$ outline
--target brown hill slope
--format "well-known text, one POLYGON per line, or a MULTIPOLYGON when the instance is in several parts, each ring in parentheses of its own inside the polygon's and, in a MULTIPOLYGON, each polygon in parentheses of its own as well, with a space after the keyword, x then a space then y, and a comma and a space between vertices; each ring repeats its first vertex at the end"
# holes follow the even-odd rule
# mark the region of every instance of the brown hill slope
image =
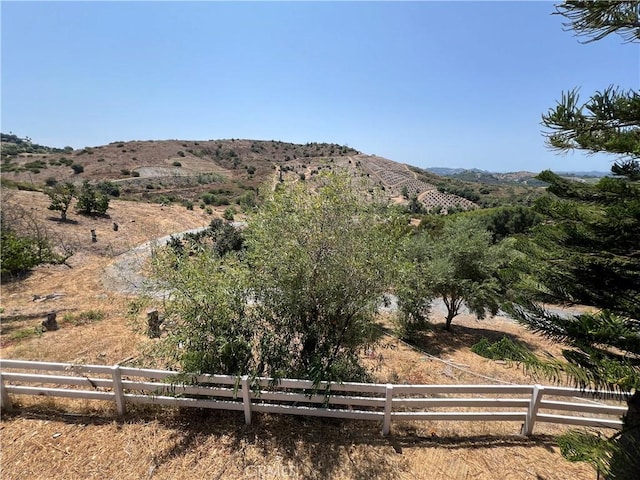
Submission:
POLYGON ((368 178, 366 188, 379 187, 389 197, 403 203, 409 196, 416 195, 429 207, 440 205, 444 207, 456 205, 465 208, 475 208, 475 204, 455 195, 438 192, 433 184, 419 180, 408 166, 377 156, 365 155, 350 147, 324 143, 291 144, 285 142, 229 139, 225 140, 191 141, 177 140, 113 142, 106 145, 75 150, 12 154, 12 144, 4 142, 1 174, 5 180, 30 184, 38 188, 58 182, 113 182, 119 189, 121 198, 165 202, 195 202, 207 195, 207 203, 218 205, 248 202, 262 185, 273 185, 273 181, 288 181, 309 180, 323 170, 343 169, 356 177, 368 178))

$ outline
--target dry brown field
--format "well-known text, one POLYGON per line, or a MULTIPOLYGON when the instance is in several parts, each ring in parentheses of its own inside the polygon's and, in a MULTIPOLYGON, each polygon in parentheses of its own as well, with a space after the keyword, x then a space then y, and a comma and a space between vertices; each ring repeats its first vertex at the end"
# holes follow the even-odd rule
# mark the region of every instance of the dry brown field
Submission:
MULTIPOLYGON (((6 479, 122 479, 323 478, 472 479, 594 479, 597 473, 587 465, 566 462, 553 438, 567 427, 539 424, 530 438, 518 434, 520 426, 513 422, 393 422, 391 436, 382 437, 379 423, 257 414, 251 426, 244 425, 242 413, 148 407, 130 407, 124 419, 119 419, 113 405, 103 402, 16 396, 12 412, 3 412, 0 424, 1 478, 6 479)), ((73 223, 62 224, 52 219, 56 214, 47 210, 48 198, 41 193, 13 191, 3 194, 3 209, 19 204, 46 225, 52 238, 62 238, 76 250, 66 266, 42 266, 24 279, 2 285, 0 342, 2 358, 99 364, 145 363, 144 349, 157 340, 146 339, 141 327, 145 318, 128 314, 133 297, 113 291, 104 270, 130 249, 151 239, 209 224, 211 217, 199 209, 112 200, 108 218, 93 218, 69 215, 73 223), (31 335, 50 310, 58 312, 60 330, 31 335), (87 311, 101 312, 101 320, 76 322, 70 320, 87 311), (90 230, 95 228, 98 241, 91 243, 90 230), (120 225, 116 233, 111 226, 114 222, 120 225)), ((558 347, 500 317, 479 322, 468 315, 455 319, 453 333, 444 332, 437 318, 432 331, 425 333, 418 344, 429 356, 387 335, 366 359, 377 381, 401 383, 491 383, 497 381, 529 384, 536 381, 517 367, 481 358, 469 350, 483 336, 494 340, 504 335, 523 342, 538 353, 558 354, 558 347)), ((389 326, 389 319, 381 315, 381 326, 389 326)))

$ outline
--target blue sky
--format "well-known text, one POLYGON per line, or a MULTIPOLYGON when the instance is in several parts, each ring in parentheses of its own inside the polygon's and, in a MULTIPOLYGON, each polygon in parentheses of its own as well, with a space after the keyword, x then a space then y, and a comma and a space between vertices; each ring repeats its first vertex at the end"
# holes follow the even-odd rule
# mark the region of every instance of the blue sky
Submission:
POLYGON ((539 117, 557 102, 562 91, 579 86, 584 97, 611 84, 637 89, 640 84, 640 50, 615 35, 585 46, 562 28, 562 17, 552 16, 553 2, 287 2, 231 3, 209 2, 178 3, 168 2, 2 2, 1 131, 31 137, 35 143, 80 148, 121 140, 250 138, 304 143, 313 141, 346 144, 367 153, 418 166, 473 167, 497 171, 539 170, 609 170, 610 156, 558 155, 545 148, 539 117))

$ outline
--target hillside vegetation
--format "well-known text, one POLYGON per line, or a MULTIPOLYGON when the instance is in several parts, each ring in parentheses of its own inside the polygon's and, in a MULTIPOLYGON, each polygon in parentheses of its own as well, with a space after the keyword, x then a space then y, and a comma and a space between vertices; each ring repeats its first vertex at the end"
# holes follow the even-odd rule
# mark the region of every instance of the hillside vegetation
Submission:
POLYGON ((242 207, 253 207, 260 187, 274 187, 277 182, 311 181, 322 171, 346 170, 354 177, 364 179, 357 184, 370 193, 375 189, 379 194, 400 204, 419 203, 418 211, 429 211, 435 208, 443 212, 509 204, 525 204, 541 193, 541 189, 515 185, 481 185, 471 182, 464 182, 434 175, 424 170, 377 156, 364 154, 348 146, 326 143, 295 144, 279 141, 245 140, 235 139, 196 141, 188 140, 115 141, 106 145, 74 149, 67 147, 60 149, 33 144, 29 138, 20 138, 12 134, 2 134, 2 160, 0 167, 3 185, 29 189, 41 189, 65 182, 80 184, 85 180, 95 184, 100 183, 112 195, 125 199, 189 205, 197 204, 217 206, 238 204, 242 207))

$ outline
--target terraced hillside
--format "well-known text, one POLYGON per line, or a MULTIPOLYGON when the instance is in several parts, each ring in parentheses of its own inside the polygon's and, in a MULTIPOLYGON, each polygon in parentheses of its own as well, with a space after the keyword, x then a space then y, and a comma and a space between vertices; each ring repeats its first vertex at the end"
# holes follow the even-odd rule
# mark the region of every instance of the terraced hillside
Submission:
POLYGON ((382 157, 363 155, 355 157, 359 166, 380 184, 384 186, 386 192, 393 197, 403 196, 407 198, 416 196, 427 210, 431 210, 436 207, 440 207, 445 211, 453 207, 466 210, 477 208, 476 204, 460 196, 439 191, 435 184, 424 182, 406 165, 391 161, 382 157))
POLYGON ((408 166, 377 156, 365 155, 351 147, 325 143, 296 144, 277 141, 227 139, 223 140, 191 141, 177 140, 112 142, 107 145, 77 149, 27 148, 30 143, 22 141, 19 149, 14 142, 3 142, 0 170, 4 183, 11 182, 38 189, 61 182, 79 183, 85 180, 94 183, 107 182, 109 191, 122 198, 188 205, 205 200, 207 205, 251 204, 262 186, 272 187, 279 181, 310 181, 323 170, 346 170, 355 177, 363 178, 361 184, 364 191, 378 185, 385 194, 398 203, 407 203, 408 199, 416 195, 428 210, 438 206, 445 212, 452 207, 463 209, 477 208, 477 204, 451 193, 439 192, 434 184, 422 181, 408 166))

